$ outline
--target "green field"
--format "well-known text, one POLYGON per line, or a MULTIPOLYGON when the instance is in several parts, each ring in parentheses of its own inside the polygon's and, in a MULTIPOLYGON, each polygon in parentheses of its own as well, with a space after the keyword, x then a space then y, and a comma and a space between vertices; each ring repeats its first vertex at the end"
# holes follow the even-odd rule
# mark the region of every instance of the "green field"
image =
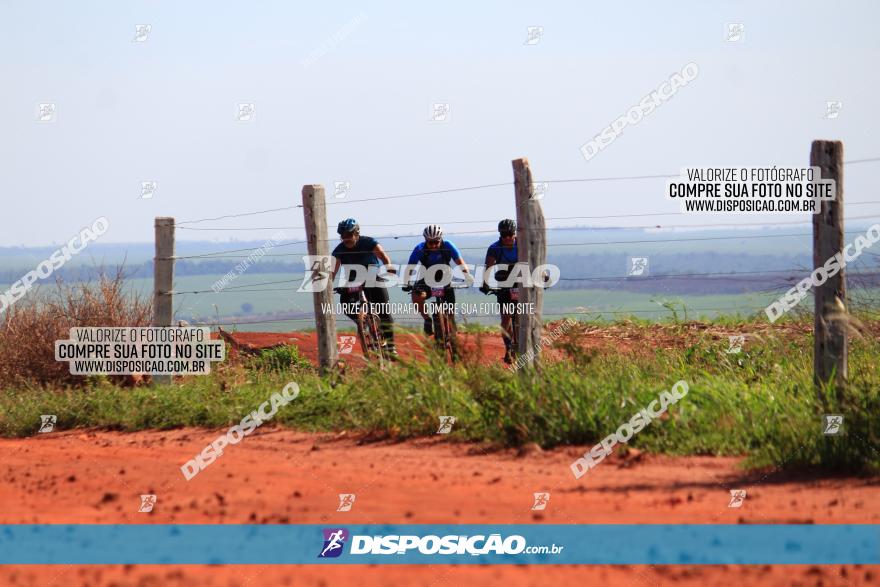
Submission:
MULTIPOLYGON (((227 284, 218 294, 211 287, 223 275, 205 275, 183 276, 175 278, 175 316, 180 319, 210 323, 232 324, 237 323, 236 330, 279 332, 314 328, 312 294, 296 292, 300 281, 267 285, 258 284, 291 280, 298 276, 282 273, 245 274, 227 284)), ((749 316, 764 312, 763 308, 779 295, 769 293, 707 295, 677 295, 637 293, 604 289, 548 289, 544 298, 544 318, 550 320, 570 316, 593 319, 612 320, 627 316, 650 320, 674 318, 711 319, 723 316, 749 316)), ((130 291, 146 296, 152 296, 153 278, 127 278, 126 285, 130 291)), ((484 296, 474 288, 463 294, 461 289, 456 294, 458 303, 472 304, 491 303, 495 301, 494 296, 484 296)), ((461 318, 463 323, 493 324, 498 321, 496 316, 478 317, 472 315, 461 318)), ((414 313, 394 317, 402 325, 417 325, 421 321, 414 313)), ((409 296, 395 287, 390 292, 391 302, 407 303, 409 296)), ((41 291, 51 291, 54 286, 50 284, 40 286, 41 291)))
MULTIPOLYGON (((312 295, 308 293, 298 293, 299 282, 255 287, 251 284, 292 279, 289 274, 244 274, 232 282, 221 293, 180 293, 175 301, 176 317, 189 320, 198 319, 214 323, 219 314, 221 323, 242 322, 262 322, 258 324, 238 324, 237 330, 275 332, 314 328, 312 295), (278 317, 277 313, 297 313, 293 316, 278 317), (286 318, 283 322, 263 322, 286 318)), ((723 315, 747 316, 760 312, 775 296, 771 294, 712 295, 702 296, 671 296, 596 289, 570 290, 549 290, 544 294, 544 313, 546 320, 572 315, 609 320, 629 315, 650 320, 673 317, 673 312, 662 304, 671 305, 680 318, 712 318, 723 315)), ((175 280, 175 291, 186 292, 209 290, 220 276, 182 276, 175 280)), ((473 288, 468 293, 456 292, 458 302, 465 304, 493 303, 495 296, 485 296, 473 288)), ((128 281, 131 287, 144 294, 151 291, 153 279, 133 279, 128 281)), ((398 289, 391 289, 390 301, 404 303, 409 301, 408 295, 398 289)), ((462 322, 493 323, 498 320, 495 316, 484 317, 465 316, 462 322)), ((420 324, 420 319, 413 314, 395 316, 401 324, 420 324)))

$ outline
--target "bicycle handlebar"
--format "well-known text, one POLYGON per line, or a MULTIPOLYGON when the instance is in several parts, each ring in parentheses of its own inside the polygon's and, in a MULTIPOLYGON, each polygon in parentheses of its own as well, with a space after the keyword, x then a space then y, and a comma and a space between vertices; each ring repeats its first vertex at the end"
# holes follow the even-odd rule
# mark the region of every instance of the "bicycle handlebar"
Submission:
POLYGON ((333 290, 336 293, 342 294, 343 293, 350 293, 349 291, 349 287, 353 287, 358 289, 360 291, 364 290, 364 286, 360 285, 362 286, 352 286, 338 287, 334 287, 333 290))
MULTIPOLYGON (((460 281, 458 282, 454 282, 448 286, 443 286, 444 288, 448 287, 452 289, 464 289, 470 287, 465 281, 460 281)), ((410 292, 414 289, 414 285, 405 285, 401 287, 402 291, 406 292, 410 292)), ((434 289, 433 287, 426 284, 426 287, 430 287, 434 289)))

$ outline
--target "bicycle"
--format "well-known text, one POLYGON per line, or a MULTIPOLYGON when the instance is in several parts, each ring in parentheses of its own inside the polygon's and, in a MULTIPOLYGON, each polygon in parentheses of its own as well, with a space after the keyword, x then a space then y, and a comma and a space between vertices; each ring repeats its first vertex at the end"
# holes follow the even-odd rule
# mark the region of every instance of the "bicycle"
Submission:
POLYGON ((356 295, 357 312, 356 321, 358 337, 364 357, 368 359, 374 356, 378 358, 381 363, 391 358, 386 349, 386 343, 382 334, 380 318, 371 308, 364 291, 363 284, 355 286, 345 287, 335 287, 334 292, 341 294, 348 294, 351 304, 351 295, 356 295))
MULTIPOLYGON (((510 315, 511 317, 510 330, 507 334, 511 342, 511 363, 515 363, 519 357, 519 318, 520 310, 515 305, 510 315)), ((485 292, 486 295, 495 295, 502 306, 502 315, 505 304, 518 304, 520 290, 519 286, 509 288, 493 288, 485 292), (502 297, 507 297, 507 301, 502 303, 502 297), (508 296, 502 296, 506 291, 508 296)))
MULTIPOLYGON (((435 299, 439 307, 437 311, 431 314, 436 347, 452 362, 456 362, 460 356, 455 319, 455 313, 453 305, 445 302, 446 292, 446 287, 430 287, 430 294, 425 298, 425 303, 431 298, 435 299)), ((413 285, 402 286, 404 293, 413 291, 413 285)), ((451 289, 462 289, 468 285, 450 285, 451 289)))

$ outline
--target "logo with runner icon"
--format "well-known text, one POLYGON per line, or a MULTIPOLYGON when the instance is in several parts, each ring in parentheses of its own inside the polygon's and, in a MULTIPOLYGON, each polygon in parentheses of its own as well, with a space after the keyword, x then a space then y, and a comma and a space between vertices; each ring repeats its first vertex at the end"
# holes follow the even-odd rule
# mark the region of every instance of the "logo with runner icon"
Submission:
POLYGON ((535 492, 534 495, 534 503, 530 510, 536 511, 545 510, 549 502, 550 496, 550 492, 535 492))
POLYGON ((356 498, 356 494, 339 494, 339 498, 340 502, 337 511, 340 512, 344 512, 351 511, 354 502, 356 498))
POLYGON ((742 506, 747 494, 747 490, 734 489, 730 490, 730 494, 731 498, 728 507, 731 508, 739 508, 742 506))
POLYGON ((141 504, 137 512, 144 513, 148 513, 152 511, 155 505, 158 497, 154 494, 141 494, 141 504))
POLYGON ((351 354, 355 347, 357 338, 352 335, 339 335, 338 338, 338 344, 339 354, 351 354))
POLYGON ((57 423, 57 415, 41 415, 41 424, 38 433, 48 433, 53 431, 56 423, 57 423))
POLYGON ((629 262, 627 276, 642 276, 648 274, 648 257, 630 257, 629 262))
POLYGON ((348 194, 351 189, 351 181, 334 181, 334 198, 345 198, 348 194))
POLYGON ((451 431, 454 424, 456 420, 456 418, 452 416, 439 416, 440 424, 436 434, 447 434, 451 431))
POLYGON ((331 271, 331 255, 306 255, 302 257, 304 264, 305 273, 303 277, 303 281, 297 291, 301 293, 306 292, 314 293, 325 290, 329 282, 331 271))
POLYGON ((323 547, 317 558, 334 558, 338 557, 342 554, 345 541, 349 538, 349 533, 347 529, 341 528, 322 529, 323 537, 323 547))
POLYGON ((824 420, 823 435, 838 435, 841 433, 844 419, 843 415, 837 414, 824 414, 824 420))
POLYGON ((737 354, 741 353, 743 346, 745 342, 745 335, 732 335, 728 337, 729 339, 729 346, 726 352, 729 354, 737 354))

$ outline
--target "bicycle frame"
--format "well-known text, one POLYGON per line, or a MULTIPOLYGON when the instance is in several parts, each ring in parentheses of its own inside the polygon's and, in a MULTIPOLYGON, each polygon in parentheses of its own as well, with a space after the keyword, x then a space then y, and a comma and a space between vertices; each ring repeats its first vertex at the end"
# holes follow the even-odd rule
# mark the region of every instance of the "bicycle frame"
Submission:
POLYGON ((359 340, 364 357, 368 359, 372 356, 377 356, 381 363, 385 358, 385 343, 380 324, 380 319, 376 313, 369 311, 369 300, 367 300, 363 285, 347 288, 333 288, 338 293, 357 293, 358 314, 356 322, 359 340))
MULTIPOLYGON (((504 314, 502 305, 502 317, 506 315, 510 315, 510 331, 505 331, 510 339, 511 343, 511 351, 514 362, 519 356, 519 316, 520 312, 516 307, 512 313, 504 314)), ((518 302, 519 287, 509 288, 491 289, 488 293, 492 294, 500 299, 501 293, 506 291, 510 293, 508 303, 515 304, 518 302)))
POLYGON ((434 298, 440 306, 439 311, 433 314, 434 330, 435 341, 438 347, 442 349, 443 353, 450 361, 455 362, 458 358, 457 332, 456 328, 454 311, 445 304, 445 288, 432 288, 430 298, 434 298))
MULTIPOLYGON (((440 310, 432 314, 432 319, 436 346, 441 349, 444 355, 452 362, 458 361, 459 351, 454 310, 445 304, 446 288, 432 288, 424 300, 426 304, 430 298, 435 299, 440 306, 440 310)), ((406 286, 403 291, 411 291, 412 287, 406 286)), ((461 289, 461 286, 452 285, 452 289, 461 289)))

